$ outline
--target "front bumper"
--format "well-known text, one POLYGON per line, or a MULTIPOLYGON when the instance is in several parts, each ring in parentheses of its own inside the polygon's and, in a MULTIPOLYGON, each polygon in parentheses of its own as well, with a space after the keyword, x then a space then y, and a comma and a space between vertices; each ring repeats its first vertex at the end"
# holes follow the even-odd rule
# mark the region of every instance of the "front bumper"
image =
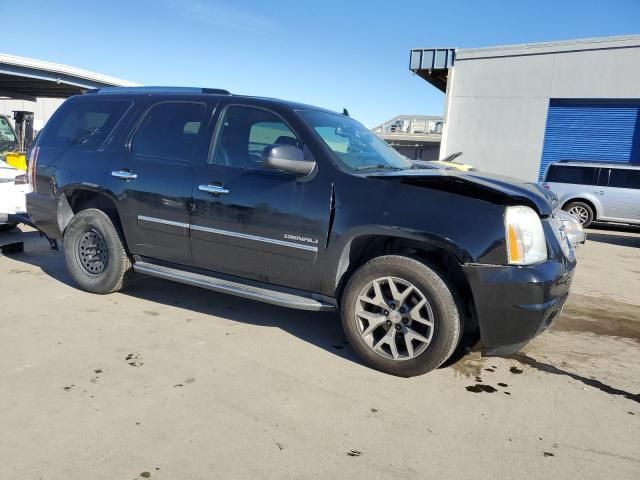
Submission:
POLYGON ((8 223, 8 217, 13 215, 26 213, 26 195, 29 190, 29 185, 16 185, 12 183, 4 183, 0 184, 0 223, 8 223))
POLYGON ((483 353, 489 355, 506 355, 517 351, 552 324, 559 314, 568 296, 576 262, 566 262, 550 260, 540 264, 528 266, 506 266, 470 264, 463 267, 471 288, 480 330, 483 353))

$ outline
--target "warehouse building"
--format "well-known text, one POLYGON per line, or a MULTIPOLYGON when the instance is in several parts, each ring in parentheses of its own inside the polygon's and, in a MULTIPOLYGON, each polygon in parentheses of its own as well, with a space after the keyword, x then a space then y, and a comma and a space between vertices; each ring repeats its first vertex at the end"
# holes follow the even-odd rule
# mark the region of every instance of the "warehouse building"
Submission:
POLYGON ((388 143, 401 154, 412 160, 437 160, 439 155, 443 122, 443 118, 439 116, 409 115, 398 115, 371 130, 388 143))
POLYGON ((14 111, 27 111, 33 113, 33 127, 36 131, 41 129, 52 114, 65 99, 73 95, 81 94, 89 89, 110 86, 134 86, 138 84, 116 78, 64 65, 33 59, 4 54, 0 54, 0 115, 5 115, 11 120, 14 111))
POLYGON ((461 160, 485 171, 503 174, 533 181, 540 180, 551 162, 604 162, 640 164, 640 35, 470 49, 413 49, 410 54, 410 70, 445 93, 444 123, 440 157, 459 151, 464 152, 461 160))

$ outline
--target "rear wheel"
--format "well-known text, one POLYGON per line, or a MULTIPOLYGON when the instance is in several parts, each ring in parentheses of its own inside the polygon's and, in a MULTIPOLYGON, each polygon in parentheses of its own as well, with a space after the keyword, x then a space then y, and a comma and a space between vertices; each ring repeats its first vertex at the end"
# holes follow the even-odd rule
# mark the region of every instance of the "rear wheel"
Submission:
POLYGON ((86 209, 74 216, 64 232, 64 250, 67 267, 71 275, 81 289, 94 293, 104 294, 118 291, 124 287, 131 273, 131 263, 125 248, 121 235, 108 215, 100 210, 94 209, 86 209))
POLYGON ((461 331, 460 315, 451 290, 445 281, 433 270, 417 260, 400 256, 390 255, 373 259, 361 267, 348 281, 341 301, 341 317, 346 336, 356 352, 363 360, 378 370, 395 375, 407 377, 426 373, 438 367, 450 357, 459 342, 461 331))
POLYGON ((577 219, 583 227, 587 227, 593 222, 594 218, 594 214, 593 210, 590 205, 584 202, 577 201, 571 202, 564 206, 564 210, 576 217, 577 219))

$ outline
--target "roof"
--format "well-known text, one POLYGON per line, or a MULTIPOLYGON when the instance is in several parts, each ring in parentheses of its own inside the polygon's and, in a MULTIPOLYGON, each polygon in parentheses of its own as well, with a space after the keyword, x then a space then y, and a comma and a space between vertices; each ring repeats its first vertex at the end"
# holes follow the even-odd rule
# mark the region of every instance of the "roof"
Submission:
POLYGON ((640 35, 626 35, 546 42, 521 44, 474 48, 434 48, 412 49, 410 53, 410 70, 433 85, 441 91, 446 92, 450 68, 454 67, 455 62, 491 58, 568 53, 593 50, 602 50, 640 47, 640 35))
POLYGON ((264 105, 283 105, 293 110, 306 111, 308 110, 333 114, 334 115, 343 115, 343 114, 324 108, 292 101, 284 100, 275 98, 243 95, 235 95, 227 90, 218 88, 198 87, 162 86, 132 86, 134 87, 100 88, 86 90, 87 95, 78 97, 73 101, 84 101, 94 95, 108 95, 114 97, 130 98, 132 96, 151 96, 171 98, 176 97, 183 97, 201 98, 204 96, 231 97, 239 101, 248 100, 261 103, 264 105))
POLYGON ((32 101, 38 98, 64 98, 83 93, 89 89, 112 86, 134 86, 138 84, 121 79, 77 68, 55 63, 0 53, 0 96, 32 101))
POLYGON ((601 37, 559 41, 519 44, 477 48, 456 49, 456 61, 485 58, 490 58, 510 56, 522 56, 561 53, 569 53, 581 51, 614 49, 625 48, 635 48, 640 47, 640 35, 621 36, 601 37))

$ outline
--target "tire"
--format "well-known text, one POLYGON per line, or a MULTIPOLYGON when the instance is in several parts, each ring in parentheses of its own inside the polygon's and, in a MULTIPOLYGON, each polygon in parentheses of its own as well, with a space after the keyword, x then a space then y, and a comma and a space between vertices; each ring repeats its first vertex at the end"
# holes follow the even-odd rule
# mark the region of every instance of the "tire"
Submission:
POLYGON ((4 224, 0 225, 0 232, 8 232, 12 230, 17 227, 17 223, 12 223, 8 224, 4 224))
POLYGON ((460 315, 452 290, 441 276, 422 262, 408 257, 389 255, 375 258, 358 269, 347 282, 341 300, 340 311, 343 327, 350 344, 361 359, 374 368, 383 372, 402 377, 421 375, 437 368, 451 356, 458 344, 461 337, 462 327, 460 315), (402 305, 395 305, 390 299, 399 299, 402 305), (423 299, 424 307, 417 308, 423 299), (395 297, 390 280, 395 286, 395 297), (431 327, 425 321, 431 318, 431 327), (380 296, 384 299, 384 303, 379 302, 380 296), (395 343, 395 356, 392 344, 395 343), (415 337, 417 332, 421 339, 415 337), (373 286, 378 281, 378 287, 373 286), (413 320, 420 317, 420 321, 413 320))
POLYGON ((592 207, 587 203, 578 201, 574 201, 567 204, 562 209, 570 213, 576 217, 583 227, 589 227, 594 220, 594 212, 592 207))
POLYGON ((65 230, 63 239, 66 264, 69 272, 79 287, 86 291, 99 294, 106 294, 118 291, 125 287, 128 280, 132 273, 132 265, 124 244, 122 236, 108 215, 101 210, 93 209, 85 209, 74 216, 65 230))

